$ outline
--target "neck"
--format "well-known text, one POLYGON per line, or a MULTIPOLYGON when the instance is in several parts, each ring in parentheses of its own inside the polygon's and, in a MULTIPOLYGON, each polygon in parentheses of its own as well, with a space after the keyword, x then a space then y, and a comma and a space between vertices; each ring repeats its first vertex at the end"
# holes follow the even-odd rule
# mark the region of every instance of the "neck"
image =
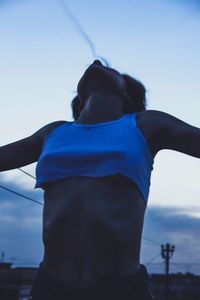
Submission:
POLYGON ((80 122, 78 121, 89 123, 96 123, 109 121, 113 119, 116 119, 120 117, 124 114, 123 109, 123 98, 115 94, 102 92, 95 92, 88 98, 85 104, 77 121, 80 122))

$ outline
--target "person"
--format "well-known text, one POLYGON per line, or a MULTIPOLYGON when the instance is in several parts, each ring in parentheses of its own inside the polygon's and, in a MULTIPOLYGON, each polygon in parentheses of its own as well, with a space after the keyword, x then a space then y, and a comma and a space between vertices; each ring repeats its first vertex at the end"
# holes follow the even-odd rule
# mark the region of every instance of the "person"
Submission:
POLYGON ((194 157, 200 158, 200 129, 190 125, 179 119, 164 112, 146 109, 145 88, 142 83, 126 74, 121 74, 117 71, 109 67, 105 67, 99 60, 95 60, 86 70, 80 80, 77 87, 77 95, 72 101, 72 108, 74 121, 56 121, 46 125, 33 134, 19 141, 0 147, 0 171, 8 170, 21 167, 37 161, 35 188, 42 188, 44 192, 43 231, 44 255, 39 267, 29 298, 33 300, 78 299, 99 299, 150 300, 154 299, 150 287, 150 278, 146 268, 140 261, 141 238, 150 185, 150 178, 156 154, 163 149, 169 149, 181 152, 194 157))

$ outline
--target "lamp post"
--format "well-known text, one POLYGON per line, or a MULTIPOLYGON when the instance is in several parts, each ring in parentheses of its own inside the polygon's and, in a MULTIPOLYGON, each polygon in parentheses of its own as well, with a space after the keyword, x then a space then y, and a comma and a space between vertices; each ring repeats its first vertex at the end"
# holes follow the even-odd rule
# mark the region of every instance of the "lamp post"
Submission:
POLYGON ((169 300, 169 265, 170 259, 172 256, 174 252, 175 248, 175 246, 174 245, 170 245, 168 242, 165 246, 163 245, 161 245, 161 254, 163 259, 164 257, 165 261, 165 265, 166 281, 165 298, 167 300, 169 300))

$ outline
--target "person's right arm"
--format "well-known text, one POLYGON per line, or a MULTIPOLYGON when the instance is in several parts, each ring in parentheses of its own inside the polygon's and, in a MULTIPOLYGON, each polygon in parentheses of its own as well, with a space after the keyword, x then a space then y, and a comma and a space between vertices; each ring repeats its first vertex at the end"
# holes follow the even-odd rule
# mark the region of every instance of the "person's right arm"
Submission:
POLYGON ((64 121, 57 121, 46 125, 33 134, 25 138, 9 144, 0 147, 0 172, 3 171, 14 169, 33 163, 37 161, 39 157, 42 150, 44 140, 51 131, 52 130, 58 126, 63 124, 66 122, 64 121))

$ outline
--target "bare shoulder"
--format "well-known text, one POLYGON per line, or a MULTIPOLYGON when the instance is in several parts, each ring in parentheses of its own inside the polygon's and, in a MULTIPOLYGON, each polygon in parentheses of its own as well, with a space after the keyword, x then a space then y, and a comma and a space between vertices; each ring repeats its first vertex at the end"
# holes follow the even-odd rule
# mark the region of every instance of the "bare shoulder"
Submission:
POLYGON ((136 117, 137 121, 137 125, 143 130, 148 133, 154 136, 169 130, 177 128, 183 128, 183 129, 188 126, 191 126, 182 120, 172 115, 162 111, 154 110, 146 110, 144 111, 139 113, 138 112, 136 117))
POLYGON ((50 132, 59 126, 60 126, 67 123, 67 121, 61 120, 57 121, 56 121, 49 123, 46 125, 42 127, 33 134, 34 137, 35 135, 38 139, 38 137, 44 141, 50 132))
POLYGON ((152 150, 154 156, 159 151, 163 149, 168 149, 177 151, 196 157, 200 158, 200 129, 187 123, 180 119, 174 116, 167 113, 161 111, 151 110, 147 110, 137 114, 136 119, 137 125, 143 134, 146 138, 152 150))
POLYGON ((155 125, 166 126, 170 126, 171 123, 181 121, 181 120, 169 114, 162 111, 154 110, 145 110, 145 111, 138 113, 137 114, 137 122, 142 125, 143 123, 146 125, 150 125, 150 124, 155 127, 158 127, 155 125))
POLYGON ((153 157, 157 154, 158 151, 157 144, 159 133, 161 131, 163 119, 165 117, 166 119, 165 113, 161 112, 162 111, 150 110, 146 110, 136 114, 136 122, 137 126, 140 130, 145 138, 149 146, 150 150, 151 153, 153 157))

